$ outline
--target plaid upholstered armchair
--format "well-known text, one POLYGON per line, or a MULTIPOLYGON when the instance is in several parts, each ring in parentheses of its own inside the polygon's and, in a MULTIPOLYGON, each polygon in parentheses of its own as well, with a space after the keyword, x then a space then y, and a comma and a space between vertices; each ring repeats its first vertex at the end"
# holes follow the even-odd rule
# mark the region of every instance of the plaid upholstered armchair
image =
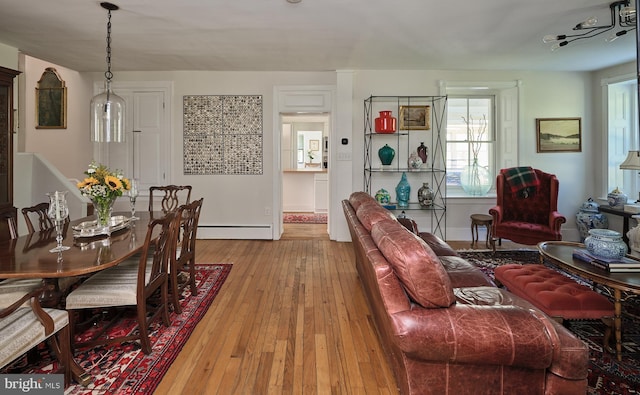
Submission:
POLYGON ((562 240, 560 229, 562 224, 566 222, 566 218, 557 211, 557 206, 559 182, 556 176, 530 167, 515 167, 517 168, 502 169, 496 179, 497 204, 488 211, 493 216, 492 231, 492 243, 495 251, 495 240, 504 238, 517 243, 532 245, 542 241, 555 240, 562 240))

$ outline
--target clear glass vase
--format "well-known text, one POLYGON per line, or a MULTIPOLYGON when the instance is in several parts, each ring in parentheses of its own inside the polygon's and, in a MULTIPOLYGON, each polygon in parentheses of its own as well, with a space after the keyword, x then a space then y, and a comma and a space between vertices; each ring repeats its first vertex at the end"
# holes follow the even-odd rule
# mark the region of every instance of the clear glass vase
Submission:
POLYGON ((466 166, 461 173, 460 178, 461 185, 466 194, 473 196, 485 196, 491 188, 493 183, 493 180, 487 167, 482 166, 478 164, 477 158, 474 158, 472 164, 466 166))
POLYGON ((92 203, 94 207, 94 212, 96 216, 97 227, 102 230, 98 233, 110 234, 110 221, 112 213, 114 202, 115 204, 115 198, 92 198, 92 203))

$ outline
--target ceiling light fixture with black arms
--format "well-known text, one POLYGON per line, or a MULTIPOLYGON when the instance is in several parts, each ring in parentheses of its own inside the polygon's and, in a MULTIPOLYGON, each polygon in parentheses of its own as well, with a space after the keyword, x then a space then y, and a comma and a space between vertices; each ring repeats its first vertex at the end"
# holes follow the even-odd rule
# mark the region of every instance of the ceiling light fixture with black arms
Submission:
POLYGON ((633 30, 636 28, 636 4, 630 0, 621 0, 610 3, 610 20, 608 25, 598 25, 598 19, 595 17, 591 17, 573 27, 574 34, 550 35, 545 35, 542 42, 549 43, 554 43, 550 49, 554 51, 569 44, 574 41, 591 38, 612 31, 604 40, 608 42, 611 42, 633 30), (614 31, 617 27, 621 30, 614 31))

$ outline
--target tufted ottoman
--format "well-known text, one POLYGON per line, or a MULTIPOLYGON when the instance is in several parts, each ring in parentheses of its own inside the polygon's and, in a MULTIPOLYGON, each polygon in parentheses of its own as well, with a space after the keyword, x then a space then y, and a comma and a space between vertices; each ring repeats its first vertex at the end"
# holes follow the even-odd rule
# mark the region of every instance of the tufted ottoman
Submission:
POLYGON ((612 319, 614 315, 614 305, 609 299, 586 286, 580 284, 554 270, 539 264, 522 265, 518 264, 509 264, 500 266, 495 269, 495 278, 511 292, 525 299, 554 319, 558 321, 577 319, 601 319, 607 326, 604 341, 605 348, 609 349, 609 340, 611 333, 612 319))

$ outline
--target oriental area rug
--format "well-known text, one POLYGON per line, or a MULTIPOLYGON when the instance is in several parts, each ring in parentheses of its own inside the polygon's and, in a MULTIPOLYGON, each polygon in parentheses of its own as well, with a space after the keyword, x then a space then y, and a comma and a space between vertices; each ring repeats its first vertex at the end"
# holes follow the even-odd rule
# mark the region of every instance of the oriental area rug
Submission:
MULTIPOLYGON (((623 329, 623 361, 617 361, 615 355, 603 350, 603 340, 605 325, 599 321, 583 320, 565 321, 565 326, 582 340, 586 342, 589 348, 590 360, 587 395, 623 395, 640 394, 640 297, 624 302, 623 329)), ((461 256, 476 265, 486 274, 493 279, 493 269, 499 265, 510 263, 517 263, 526 264, 539 263, 539 253, 535 250, 514 250, 512 251, 496 251, 495 255, 490 251, 457 251, 461 256)), ((590 285, 584 280, 576 277, 577 281, 590 285)))
POLYGON ((327 223, 327 213, 283 213, 283 223, 290 223, 323 224, 327 223))
MULTIPOLYGON (((86 387, 74 384, 65 391, 65 395, 126 394, 152 394, 188 339, 198 323, 210 307, 232 268, 232 264, 197 264, 196 271, 197 295, 191 295, 189 286, 185 287, 181 300, 182 314, 170 313, 171 326, 165 327, 157 322, 153 324, 150 333, 152 348, 152 353, 148 355, 143 353, 137 341, 128 342, 118 345, 103 346, 75 351, 74 356, 79 365, 93 377, 93 381, 86 387)), ((30 364, 25 357, 2 369, 0 374, 7 373, 48 373, 55 369, 57 362, 53 360, 45 344, 41 344, 36 358, 30 358, 36 362, 30 364)), ((135 311, 126 316, 109 332, 115 335, 125 335, 137 330, 135 311)), ((81 338, 87 334, 78 334, 81 338)))

